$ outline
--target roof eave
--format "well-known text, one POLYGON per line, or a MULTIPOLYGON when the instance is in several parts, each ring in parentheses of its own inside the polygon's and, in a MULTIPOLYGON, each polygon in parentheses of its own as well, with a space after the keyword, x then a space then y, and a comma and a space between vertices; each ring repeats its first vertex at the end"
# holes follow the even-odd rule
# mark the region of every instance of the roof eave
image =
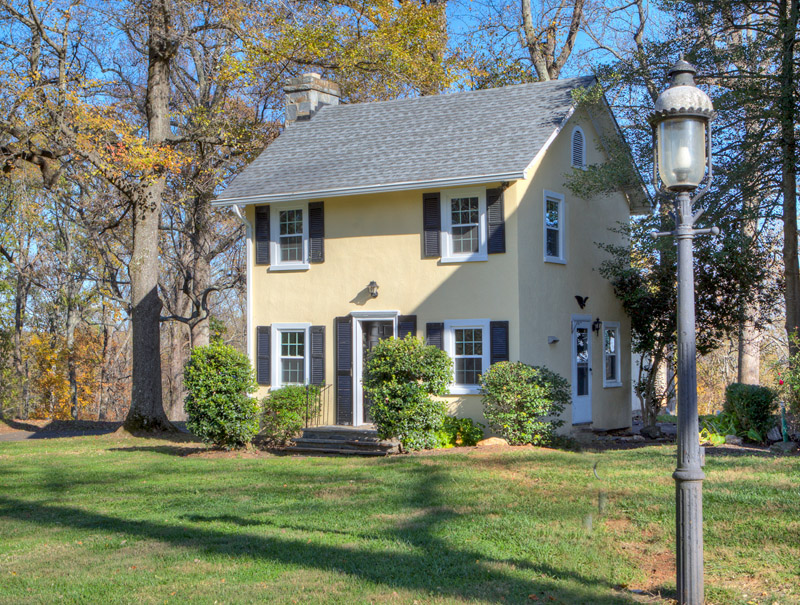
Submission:
POLYGON ((352 187, 258 195, 228 198, 220 198, 212 202, 212 206, 221 207, 240 205, 287 202, 324 198, 341 197, 355 195, 382 193, 401 191, 454 187, 524 179, 526 170, 460 177, 451 177, 427 180, 377 184, 352 187))

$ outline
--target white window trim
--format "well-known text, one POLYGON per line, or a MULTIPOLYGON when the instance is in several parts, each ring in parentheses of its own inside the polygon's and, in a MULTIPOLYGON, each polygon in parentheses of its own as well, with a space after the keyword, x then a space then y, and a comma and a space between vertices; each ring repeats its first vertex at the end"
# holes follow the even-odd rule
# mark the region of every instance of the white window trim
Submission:
POLYGON ((602 348, 603 364, 602 370, 603 376, 603 387, 606 388, 622 387, 621 372, 621 343, 620 322, 603 322, 602 331, 602 340, 601 344, 602 348), (606 363, 605 336, 606 330, 612 330, 616 331, 617 352, 616 357, 616 373, 617 379, 613 381, 608 381, 606 377, 606 363))
POLYGON ((309 229, 308 206, 307 202, 302 203, 282 204, 272 204, 270 207, 270 263, 269 271, 291 271, 306 270, 310 269, 309 258, 309 229), (292 210, 298 209, 303 211, 302 252, 303 258, 302 262, 294 261, 288 262, 280 260, 280 226, 279 219, 281 211, 292 210))
POLYGON ((566 250, 567 248, 566 236, 567 230, 566 204, 564 195, 548 190, 544 190, 543 195, 543 252, 544 262, 566 264, 567 260, 566 250), (559 204, 559 256, 549 256, 547 253, 547 204, 548 200, 557 201, 559 204))
POLYGON ((484 261, 488 261, 486 197, 485 189, 472 189, 466 189, 443 191, 441 195, 441 248, 442 254, 440 263, 454 263, 484 261), (460 253, 456 254, 452 252, 452 226, 451 199, 463 197, 477 197, 479 201, 479 250, 474 253, 460 253))
MULTIPOLYGON (((460 320, 446 320, 444 323, 444 350, 450 356, 453 366, 453 370, 455 370, 455 345, 454 330, 457 328, 478 328, 482 329, 482 367, 484 372, 489 369, 490 361, 490 350, 491 346, 490 337, 490 319, 462 319, 460 320)), ((458 385, 451 383, 449 389, 449 394, 481 394, 481 389, 480 385, 458 385)))
POLYGON ((587 140, 584 132, 580 126, 575 126, 572 131, 570 138, 570 148, 571 164, 573 168, 586 169, 586 142, 587 140), (574 138, 576 131, 580 133, 583 141, 581 158, 580 159, 580 163, 575 163, 574 150, 574 138))
POLYGON ((302 331, 305 333, 304 340, 304 376, 305 380, 303 384, 309 384, 310 360, 310 323, 273 323, 271 326, 271 356, 272 388, 277 389, 286 386, 282 381, 282 376, 280 360, 280 333, 284 331, 302 331))

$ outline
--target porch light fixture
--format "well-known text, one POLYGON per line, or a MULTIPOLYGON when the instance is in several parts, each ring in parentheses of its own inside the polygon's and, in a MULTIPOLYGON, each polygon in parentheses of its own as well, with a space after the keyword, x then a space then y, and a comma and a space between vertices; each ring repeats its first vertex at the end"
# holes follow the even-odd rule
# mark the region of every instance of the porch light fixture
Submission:
POLYGON ((372 299, 373 298, 377 298, 378 294, 378 290, 379 286, 374 280, 369 283, 368 288, 369 293, 372 299))
POLYGON ((699 427, 697 401, 695 317, 693 262, 693 237, 699 234, 719 234, 719 228, 695 229, 694 225, 703 211, 694 212, 692 206, 710 187, 712 173, 710 124, 715 115, 711 100, 694 82, 695 68, 681 58, 669 71, 670 85, 656 100, 654 112, 649 118, 655 140, 654 149, 653 184, 658 194, 674 204, 675 230, 668 232, 654 232, 653 236, 671 236, 677 238, 678 260, 677 276, 678 354, 678 454, 677 467, 673 475, 676 482, 676 557, 678 602, 682 604, 699 605, 704 602, 702 512, 702 454, 699 444, 699 427), (703 186, 695 195, 691 194, 704 182, 703 186))
POLYGON ((599 335, 602 327, 602 323, 599 317, 592 323, 592 329, 595 334, 595 335, 599 335))

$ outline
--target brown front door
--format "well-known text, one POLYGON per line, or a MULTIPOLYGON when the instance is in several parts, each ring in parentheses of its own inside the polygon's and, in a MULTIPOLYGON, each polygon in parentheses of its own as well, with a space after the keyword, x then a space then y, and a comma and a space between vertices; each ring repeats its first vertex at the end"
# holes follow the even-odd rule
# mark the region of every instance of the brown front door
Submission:
MULTIPOLYGON (((386 338, 393 336, 394 332, 393 321, 363 321, 362 326, 363 340, 362 344, 363 348, 363 359, 365 365, 370 352, 377 343, 386 338)), ((362 422, 371 424, 372 420, 369 411, 372 403, 364 392, 363 397, 363 417, 362 422)))

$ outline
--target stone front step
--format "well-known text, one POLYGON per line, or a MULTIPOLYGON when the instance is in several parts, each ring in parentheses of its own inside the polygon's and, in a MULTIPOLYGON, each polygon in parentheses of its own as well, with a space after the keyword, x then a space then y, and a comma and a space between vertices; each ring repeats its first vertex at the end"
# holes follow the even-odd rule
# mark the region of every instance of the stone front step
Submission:
POLYGON ((285 449, 289 452, 379 456, 400 452, 400 443, 396 440, 381 440, 374 429, 354 427, 330 426, 328 427, 316 427, 305 429, 302 436, 294 441, 294 445, 285 449))

